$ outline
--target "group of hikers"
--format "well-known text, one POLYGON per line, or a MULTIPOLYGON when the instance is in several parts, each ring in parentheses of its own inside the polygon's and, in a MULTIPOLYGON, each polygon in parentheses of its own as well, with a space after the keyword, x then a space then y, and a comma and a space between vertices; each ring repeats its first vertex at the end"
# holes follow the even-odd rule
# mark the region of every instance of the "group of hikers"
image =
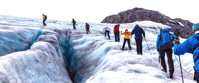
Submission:
MULTIPOLYGON (((165 61, 165 53, 167 54, 169 71, 169 77, 172 78, 173 78, 174 69, 174 65, 172 57, 172 53, 174 52, 174 54, 179 56, 185 54, 185 53, 189 53, 193 54, 194 66, 194 80, 195 80, 199 83, 199 47, 199 23, 197 23, 192 26, 192 30, 193 36, 190 37, 182 43, 180 43, 180 41, 178 37, 179 33, 178 31, 178 34, 173 33, 175 34, 170 33, 169 29, 168 28, 164 28, 160 30, 160 32, 157 37, 156 44, 156 48, 159 55, 160 62, 162 67, 162 71, 167 72, 167 67, 165 61), (174 47, 173 49, 172 51, 172 47, 174 47)), ((135 39, 137 52, 138 56, 139 54, 142 55, 142 42, 143 36, 145 39, 145 32, 137 23, 131 33, 126 28, 125 32, 119 31, 120 24, 118 24, 114 26, 114 30, 113 30, 115 38, 115 42, 120 42, 120 34, 125 36, 124 37, 123 45, 121 49, 122 50, 124 50, 125 44, 127 41, 129 49, 131 50, 130 39, 130 35, 131 37, 134 33, 135 35, 135 39)), ((109 26, 104 28, 105 34, 105 38, 107 34, 110 41, 110 34, 109 36, 110 30, 109 26)), ((90 25, 86 22, 85 28, 87 34, 91 32, 89 30, 90 26, 90 25)), ((45 21, 47 20, 47 16, 43 14, 43 26, 46 26, 45 21)), ((76 21, 73 19, 72 18, 73 28, 74 29, 76 29, 75 24, 76 26, 76 21)))
MULTIPOLYGON (((193 54, 194 66, 194 80, 195 80, 199 83, 199 47, 199 23, 197 23, 192 26, 192 30, 193 36, 190 37, 182 43, 180 43, 180 41, 178 37, 179 33, 179 30, 175 35, 171 33, 170 32, 168 28, 164 28, 160 30, 160 32, 157 37, 156 43, 156 47, 158 54, 159 52, 159 57, 162 68, 162 71, 167 72, 167 67, 165 61, 165 53, 167 54, 169 71, 169 77, 172 78, 173 78, 174 69, 174 65, 172 57, 173 50, 174 52, 174 54, 179 56, 185 54, 185 53, 189 53, 193 54), (172 51, 172 47, 174 47, 173 49, 172 51)), ((128 43, 129 48, 131 51, 130 39, 130 35, 131 37, 134 33, 135 35, 135 39, 137 50, 137 54, 141 54, 142 56, 142 42, 143 36, 145 39, 145 33, 143 29, 138 25, 136 25, 130 34, 130 31, 129 33, 127 28, 124 33, 121 30, 121 35, 125 35, 123 44, 122 49, 123 51, 125 46, 126 40, 128 43)), ((119 28, 120 24, 116 25, 115 24, 114 30, 113 30, 115 38, 115 42, 119 42, 120 40, 119 32, 119 28)), ((105 36, 107 31, 109 38, 110 39, 109 33, 110 29, 107 30, 108 27, 104 28, 106 29, 105 36)))
MULTIPOLYGON (((85 27, 87 35, 89 32, 90 34, 90 29, 89 31, 90 26, 87 22, 86 23, 85 27)), ((43 26, 46 26, 46 23, 45 23, 47 19, 47 16, 43 14, 42 13, 43 19, 43 26)), ((76 22, 73 17, 71 24, 72 22, 73 26, 74 31, 76 28, 76 22)))
MULTIPOLYGON (((125 32, 122 32, 121 30, 121 34, 119 30, 120 24, 118 24, 114 26, 114 30, 113 30, 115 38, 115 42, 120 42, 120 34, 123 35, 124 35, 124 40, 123 45, 121 49, 122 50, 124 50, 124 48, 127 41, 128 45, 128 46, 131 51, 130 39, 130 35, 131 37, 134 33, 135 34, 135 38, 137 50, 137 54, 141 54, 142 56, 142 42, 143 36, 145 39, 145 33, 143 29, 137 24, 136 25, 134 29, 133 29, 131 33, 127 31, 129 30, 127 29, 126 28, 125 32)), ((110 39, 110 34, 109 36, 110 30, 110 28, 109 27, 106 27, 104 28, 105 32, 105 38, 107 33, 108 35, 109 41, 110 39)))

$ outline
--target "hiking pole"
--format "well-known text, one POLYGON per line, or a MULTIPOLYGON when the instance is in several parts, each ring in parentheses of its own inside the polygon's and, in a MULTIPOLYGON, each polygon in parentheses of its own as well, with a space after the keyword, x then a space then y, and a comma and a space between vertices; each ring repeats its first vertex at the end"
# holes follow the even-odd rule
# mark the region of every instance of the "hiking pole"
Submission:
POLYGON ((184 83, 183 74, 182 69, 180 56, 179 57, 180 67, 181 71, 182 81, 182 83, 184 83))
POLYGON ((144 38, 146 42, 146 43, 151 55, 152 55, 149 47, 145 38, 144 38))

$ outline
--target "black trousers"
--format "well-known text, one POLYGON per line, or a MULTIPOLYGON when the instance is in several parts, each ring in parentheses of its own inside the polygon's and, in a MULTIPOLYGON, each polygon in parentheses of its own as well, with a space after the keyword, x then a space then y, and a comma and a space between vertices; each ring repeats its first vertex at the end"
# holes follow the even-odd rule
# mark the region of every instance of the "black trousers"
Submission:
POLYGON ((159 50, 160 54, 161 65, 163 68, 163 69, 167 70, 165 62, 165 52, 167 55, 169 68, 169 71, 172 75, 174 72, 174 64, 172 58, 172 48, 169 49, 164 49, 166 50, 161 49, 159 50))
POLYGON ((126 41, 128 42, 128 46, 131 51, 130 39, 124 39, 124 40, 123 44, 122 49, 124 49, 126 41))
POLYGON ((86 32, 87 34, 90 33, 89 28, 86 28, 86 32))
POLYGON ((135 39, 136 41, 137 52, 138 54, 142 54, 142 39, 135 39))
POLYGON ((108 35, 109 40, 110 38, 109 32, 111 31, 106 30, 105 33, 105 38, 106 36, 106 32, 108 35))
POLYGON ((75 25, 77 24, 73 24, 73 29, 76 29, 76 26, 75 25))
POLYGON ((43 26, 46 26, 46 22, 45 24, 46 19, 43 19, 43 26))
POLYGON ((115 42, 120 42, 119 32, 114 32, 115 38, 115 42))

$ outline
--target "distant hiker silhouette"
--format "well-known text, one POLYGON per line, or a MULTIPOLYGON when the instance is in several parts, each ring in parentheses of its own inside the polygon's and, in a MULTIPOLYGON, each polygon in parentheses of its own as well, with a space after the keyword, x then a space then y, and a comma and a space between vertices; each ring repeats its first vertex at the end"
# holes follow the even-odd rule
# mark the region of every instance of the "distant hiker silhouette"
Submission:
POLYGON ((118 24, 114 26, 114 30, 113 30, 115 38, 115 42, 120 42, 120 39, 119 32, 120 34, 119 29, 120 24, 118 24))
POLYGON ((172 43, 174 40, 175 39, 178 37, 171 33, 170 32, 167 28, 163 28, 165 29, 162 29, 158 35, 156 43, 156 47, 158 52, 159 52, 160 56, 160 60, 162 68, 163 68, 162 71, 167 72, 167 70, 165 62, 165 53, 167 54, 169 69, 169 74, 170 78, 173 78, 174 69, 174 65, 172 57, 172 51, 173 43, 172 43))
POLYGON ((110 34, 109 36, 110 30, 110 28, 108 27, 106 27, 102 30, 105 30, 105 38, 106 36, 106 32, 110 41, 110 34))
POLYGON ((133 29, 131 33, 132 35, 135 34, 135 38, 137 49, 137 54, 141 54, 142 56, 142 37, 143 39, 142 35, 143 35, 145 39, 145 34, 144 30, 140 27, 139 26, 137 23, 134 29, 133 29))
POLYGON ((199 57, 199 47, 198 49, 199 45, 199 23, 197 23, 193 25, 192 28, 192 32, 194 35, 190 37, 182 43, 180 45, 180 41, 179 39, 175 39, 174 42, 174 54, 178 55, 182 55, 186 53, 190 53, 193 54, 194 66, 194 68, 193 66, 195 72, 194 73, 194 80, 198 81, 196 82, 199 83, 199 59, 198 61, 199 57))
POLYGON ((86 23, 85 27, 86 31, 87 34, 91 32, 89 30, 90 26, 86 21, 86 23))
POLYGON ((74 29, 76 29, 76 27, 75 24, 76 26, 76 21, 73 19, 72 18, 73 28, 74 29))
POLYGON ((43 26, 47 26, 46 25, 45 21, 47 20, 47 16, 43 14, 42 13, 43 19, 43 26))
POLYGON ((129 30, 127 29, 126 28, 125 32, 122 33, 122 31, 121 31, 121 35, 125 35, 123 44, 122 49, 123 51, 125 46, 126 40, 128 42, 128 46, 131 51, 130 39, 131 33, 127 31, 129 30))

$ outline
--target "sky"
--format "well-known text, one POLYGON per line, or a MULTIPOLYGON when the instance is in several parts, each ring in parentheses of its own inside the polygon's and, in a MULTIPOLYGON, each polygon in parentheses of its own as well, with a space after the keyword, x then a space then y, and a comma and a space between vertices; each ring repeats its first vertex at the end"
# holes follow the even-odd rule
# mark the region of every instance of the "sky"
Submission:
POLYGON ((71 21, 73 17, 76 21, 85 22, 92 22, 99 23, 107 16, 117 14, 122 11, 125 11, 129 9, 134 9, 132 8, 138 7, 147 9, 157 11, 172 18, 181 18, 185 20, 188 20, 194 23, 198 23, 197 17, 198 18, 199 18, 198 11, 198 5, 197 0, 146 0, 0 0, 0 15, 7 15, 24 17, 35 18, 41 18, 42 20, 42 14, 46 14, 48 17, 48 19, 54 20, 58 20, 71 21))

